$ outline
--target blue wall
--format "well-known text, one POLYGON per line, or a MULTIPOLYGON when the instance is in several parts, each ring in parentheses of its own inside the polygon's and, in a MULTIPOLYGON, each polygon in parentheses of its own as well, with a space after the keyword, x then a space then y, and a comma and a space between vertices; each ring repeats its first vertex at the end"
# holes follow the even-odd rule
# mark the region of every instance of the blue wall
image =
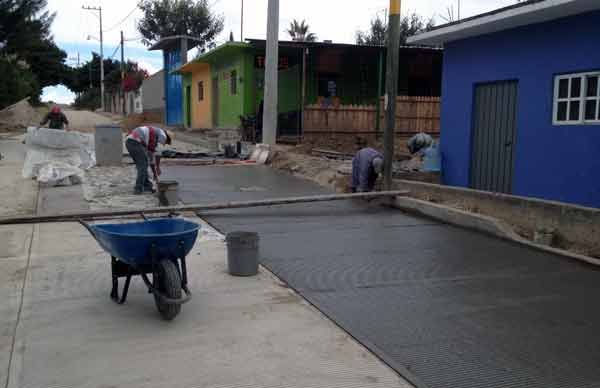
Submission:
POLYGON ((600 125, 552 126, 554 75, 559 74, 600 70, 600 12, 594 12, 546 23, 529 26, 449 43, 445 46, 443 76, 442 123, 441 145, 443 156, 444 182, 450 185, 468 187, 470 182, 470 168, 473 98, 475 84, 503 80, 518 80, 519 84, 517 107, 517 132, 513 181, 513 194, 600 207, 600 125))
POLYGON ((173 74, 170 72, 177 69, 182 65, 180 51, 179 49, 171 51, 164 51, 165 86, 166 125, 183 125, 183 99, 182 76, 178 74, 173 74))

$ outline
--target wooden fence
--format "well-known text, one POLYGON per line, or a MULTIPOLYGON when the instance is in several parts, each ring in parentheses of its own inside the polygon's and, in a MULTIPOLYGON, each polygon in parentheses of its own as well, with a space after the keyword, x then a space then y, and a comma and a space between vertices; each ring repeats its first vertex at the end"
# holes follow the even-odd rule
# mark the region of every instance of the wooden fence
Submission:
MULTIPOLYGON (((305 107, 303 121, 303 128, 304 134, 316 134, 321 133, 328 134, 373 134, 377 133, 376 119, 377 115, 377 109, 375 105, 341 105, 337 107, 323 107, 319 105, 310 105, 305 107)), ((397 98, 396 131, 403 134, 417 133, 422 131, 432 134, 440 134, 440 97, 412 97, 402 96, 397 98)), ((382 133, 384 126, 384 102, 382 98, 382 109, 380 113, 381 121, 380 130, 382 133)))
POLYGON ((323 107, 319 105, 310 105, 305 107, 303 126, 304 132, 333 132, 331 131, 348 133, 367 132, 372 132, 376 130, 376 123, 377 111, 375 105, 341 105, 337 107, 323 107))

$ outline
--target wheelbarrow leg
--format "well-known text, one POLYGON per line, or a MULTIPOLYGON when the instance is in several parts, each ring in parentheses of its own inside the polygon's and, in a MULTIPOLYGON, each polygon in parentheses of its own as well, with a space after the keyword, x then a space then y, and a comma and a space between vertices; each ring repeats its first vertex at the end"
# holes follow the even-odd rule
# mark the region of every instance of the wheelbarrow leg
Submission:
POLYGON ((118 304, 122 304, 121 305, 125 303, 128 293, 128 288, 129 290, 130 283, 132 276, 131 274, 128 274, 126 278, 126 280, 125 285, 123 290, 121 299, 119 300, 118 304))
POLYGON ((119 263, 116 258, 111 256, 111 262, 112 284, 112 289, 110 295, 111 299, 115 302, 121 305, 125 303, 127 297, 130 284, 132 276, 133 276, 131 268, 127 267, 126 274, 123 273, 122 262, 121 264, 121 268, 119 267, 119 263), (126 276, 126 281, 122 293, 121 297, 119 299, 118 281, 119 275, 126 276))
POLYGON ((118 286, 118 277, 116 273, 116 268, 117 262, 115 257, 111 255, 111 263, 112 285, 112 289, 110 295, 111 299, 113 299, 116 303, 119 299, 118 286))

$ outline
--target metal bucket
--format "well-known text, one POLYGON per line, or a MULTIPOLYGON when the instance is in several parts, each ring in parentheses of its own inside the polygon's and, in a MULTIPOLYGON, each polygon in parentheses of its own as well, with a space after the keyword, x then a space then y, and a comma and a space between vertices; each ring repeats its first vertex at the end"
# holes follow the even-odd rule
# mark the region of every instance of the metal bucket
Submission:
POLYGON ((158 194, 159 201, 161 206, 176 206, 179 201, 179 196, 178 194, 179 186, 177 181, 169 180, 165 180, 163 181, 159 181, 157 190, 158 194))
POLYGON ((254 276, 258 274, 259 241, 259 237, 257 233, 251 232, 233 232, 228 234, 226 238, 228 253, 228 263, 229 273, 234 276, 254 276))

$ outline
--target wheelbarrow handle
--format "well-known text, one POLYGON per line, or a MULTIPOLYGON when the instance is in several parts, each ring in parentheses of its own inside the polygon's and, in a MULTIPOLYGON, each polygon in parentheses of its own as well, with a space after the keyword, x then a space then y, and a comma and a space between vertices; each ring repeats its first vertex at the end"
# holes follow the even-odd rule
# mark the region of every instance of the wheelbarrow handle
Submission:
POLYGON ((96 238, 95 232, 94 231, 90 224, 86 222, 82 219, 79 219, 78 222, 87 229, 94 238, 96 238))

